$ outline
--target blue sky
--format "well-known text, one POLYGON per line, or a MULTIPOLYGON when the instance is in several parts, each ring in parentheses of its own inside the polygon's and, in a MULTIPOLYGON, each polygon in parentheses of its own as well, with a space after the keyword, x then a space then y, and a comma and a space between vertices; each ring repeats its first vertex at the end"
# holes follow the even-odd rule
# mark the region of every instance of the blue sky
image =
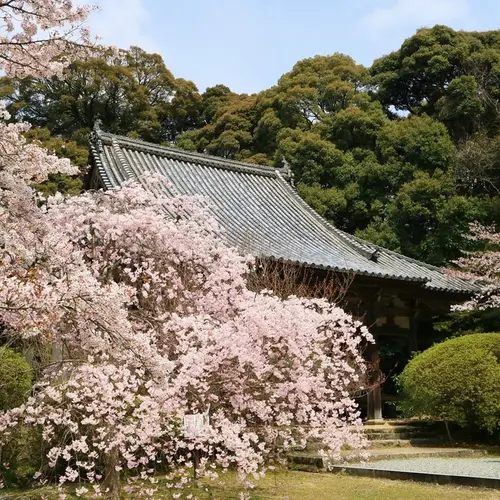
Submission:
POLYGON ((280 76, 291 69, 295 61, 318 54, 324 55, 341 52, 351 55, 359 64, 370 65, 375 58, 398 48, 403 40, 413 34, 418 27, 445 24, 457 29, 474 30, 500 29, 500 0, 218 0, 96 0, 101 9, 93 15, 90 22, 94 32, 102 36, 102 43, 126 48, 131 45, 137 45, 149 51, 160 53, 175 76, 193 80, 202 92, 208 86, 223 83, 236 92, 257 92, 275 84, 280 76))

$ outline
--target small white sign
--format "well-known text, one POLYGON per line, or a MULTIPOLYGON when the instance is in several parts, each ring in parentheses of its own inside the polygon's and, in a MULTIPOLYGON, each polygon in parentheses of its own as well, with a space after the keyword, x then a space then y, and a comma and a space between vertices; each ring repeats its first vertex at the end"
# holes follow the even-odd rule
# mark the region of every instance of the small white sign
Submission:
POLYGON ((189 438, 195 438, 205 433, 206 430, 209 425, 209 418, 208 414, 189 414, 184 416, 183 421, 183 427, 184 435, 189 438))

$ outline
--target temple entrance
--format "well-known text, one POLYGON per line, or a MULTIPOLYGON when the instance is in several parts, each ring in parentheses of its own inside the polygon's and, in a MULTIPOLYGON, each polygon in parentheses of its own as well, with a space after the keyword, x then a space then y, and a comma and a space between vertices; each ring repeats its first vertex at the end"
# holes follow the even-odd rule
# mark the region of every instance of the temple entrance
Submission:
POLYGON ((399 416, 398 411, 397 404, 401 399, 398 393, 397 377, 403 370, 411 356, 410 341, 407 333, 403 336, 386 335, 382 334, 378 335, 379 349, 379 367, 381 372, 384 376, 384 381, 381 390, 381 396, 382 414, 384 418, 395 418, 399 416))

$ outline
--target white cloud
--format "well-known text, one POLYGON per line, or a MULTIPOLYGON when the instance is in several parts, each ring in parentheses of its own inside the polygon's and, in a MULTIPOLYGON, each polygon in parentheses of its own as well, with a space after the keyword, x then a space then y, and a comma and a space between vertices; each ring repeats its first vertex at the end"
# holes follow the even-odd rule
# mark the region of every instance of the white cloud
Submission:
POLYGON ((372 8, 360 21, 360 27, 366 34, 374 36, 389 37, 395 33, 408 33, 409 28, 416 29, 423 26, 431 26, 435 24, 449 24, 458 22, 461 20, 466 20, 470 10, 468 0, 397 0, 391 2, 391 5, 372 8))
POLYGON ((105 45, 111 45, 126 49, 132 45, 136 45, 150 52, 159 52, 159 48, 152 38, 148 34, 148 24, 151 22, 150 17, 142 0, 98 0, 98 6, 101 8, 90 16, 89 23, 93 33, 101 37, 101 43, 105 45))

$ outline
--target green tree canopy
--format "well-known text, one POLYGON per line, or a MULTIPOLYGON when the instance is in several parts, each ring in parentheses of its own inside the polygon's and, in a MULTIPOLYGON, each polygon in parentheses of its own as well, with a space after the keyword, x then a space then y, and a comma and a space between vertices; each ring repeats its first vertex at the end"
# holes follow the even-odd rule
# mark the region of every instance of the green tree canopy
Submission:
POLYGON ((87 134, 97 119, 101 120, 104 128, 115 133, 137 136, 152 142, 172 141, 179 133, 200 126, 201 98, 195 85, 182 79, 175 79, 158 54, 149 54, 136 46, 117 54, 106 50, 100 56, 84 61, 76 61, 67 68, 62 79, 55 78, 27 79, 17 81, 1 79, 1 93, 9 104, 9 111, 17 118, 26 120, 36 126, 48 128, 53 136, 73 139, 81 137, 83 130, 87 134))
POLYGON ((467 335, 449 340, 436 345, 418 355, 408 363, 398 380, 404 396, 403 407, 407 415, 424 417, 447 421, 472 429, 482 428, 492 434, 500 433, 500 334, 496 333, 467 335))
POLYGON ((455 259, 467 245, 467 240, 464 236, 468 231, 468 223, 480 215, 471 199, 456 194, 452 177, 438 170, 433 177, 425 172, 418 172, 414 180, 403 185, 388 209, 388 221, 399 241, 399 246, 402 252, 411 257, 418 258, 436 265, 455 259))
MULTIPOLYGON (((470 33, 439 26, 419 30, 395 51, 375 61, 370 69, 358 64, 348 55, 338 53, 299 60, 274 86, 254 95, 238 94, 220 83, 200 93, 193 82, 174 77, 158 54, 150 54, 136 46, 118 53, 104 52, 94 59, 74 63, 67 69, 63 79, 0 80, 0 96, 8 102, 10 112, 38 127, 27 136, 68 157, 84 171, 89 130, 98 117, 106 130, 190 150, 279 168, 285 159, 293 170, 299 195, 337 227, 416 258, 442 266, 455 259, 468 244, 463 235, 475 217, 484 225, 500 221, 500 126, 500 31, 470 33)), ((43 188, 47 194, 59 189, 73 194, 81 189, 81 180, 54 178, 43 188)))
POLYGON ((437 169, 447 170, 453 157, 454 147, 452 142, 444 125, 425 116, 417 117, 390 121, 381 129, 377 137, 377 149, 383 161, 387 161, 392 158, 403 163, 408 163, 414 166, 415 170, 432 172, 437 169))
POLYGON ((455 31, 449 27, 437 25, 432 28, 423 28, 403 43, 401 48, 375 61, 371 69, 371 73, 379 88, 378 97, 385 106, 417 114, 424 112, 430 116, 443 119, 453 136, 458 138, 482 128, 498 132, 498 113, 500 101, 500 31, 474 32, 455 31))

